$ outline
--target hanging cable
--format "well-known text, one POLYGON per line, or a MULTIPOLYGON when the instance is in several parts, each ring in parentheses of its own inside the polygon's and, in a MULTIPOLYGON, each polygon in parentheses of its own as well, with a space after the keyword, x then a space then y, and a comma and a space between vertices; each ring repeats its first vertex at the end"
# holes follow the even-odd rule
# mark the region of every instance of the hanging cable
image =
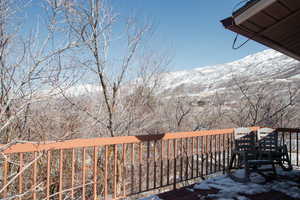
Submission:
POLYGON ((236 44, 239 34, 236 34, 235 38, 232 45, 232 49, 236 50, 240 48, 250 41, 250 38, 246 40, 246 41, 241 44, 237 46, 236 45, 236 44))
MULTIPOLYGON (((232 49, 236 50, 240 48, 250 41, 250 38, 246 40, 246 41, 241 44, 237 46, 236 45, 238 38, 239 34, 236 34, 235 38, 232 45, 232 49)), ((245 5, 250 2, 254 0, 243 0, 241 1, 234 6, 232 10, 232 15, 234 15, 234 14, 237 10, 241 8, 240 5, 243 5, 241 4, 245 5)))

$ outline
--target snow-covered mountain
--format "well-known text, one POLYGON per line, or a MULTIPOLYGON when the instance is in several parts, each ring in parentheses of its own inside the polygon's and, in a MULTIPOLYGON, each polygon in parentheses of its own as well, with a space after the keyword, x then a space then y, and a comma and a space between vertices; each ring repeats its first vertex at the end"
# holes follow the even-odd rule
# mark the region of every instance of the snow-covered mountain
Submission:
POLYGON ((269 49, 246 57, 242 59, 232 62, 213 66, 209 66, 197 68, 191 70, 187 70, 165 73, 162 76, 162 81, 159 93, 168 96, 168 95, 187 96, 209 96, 217 91, 223 91, 232 86, 234 78, 247 78, 248 81, 254 84, 264 81, 281 82, 300 82, 300 62, 293 59, 273 50, 269 49))
MULTIPOLYGON (((190 70, 186 70, 164 73, 159 75, 161 80, 157 94, 163 97, 189 97, 198 99, 198 97, 208 97, 217 93, 219 94, 233 92, 232 88, 235 84, 233 80, 245 80, 249 83, 254 84, 269 82, 276 88, 280 83, 293 83, 300 86, 300 62, 295 60, 276 51, 269 49, 246 57, 236 61, 228 63, 197 68, 190 70)), ((70 87, 66 89, 66 94, 73 96, 78 96, 93 93, 100 90, 99 86, 88 84, 82 84, 70 87)), ((140 85, 140 79, 136 79, 127 84, 123 85, 122 92, 125 95, 133 92, 133 85, 140 85)))

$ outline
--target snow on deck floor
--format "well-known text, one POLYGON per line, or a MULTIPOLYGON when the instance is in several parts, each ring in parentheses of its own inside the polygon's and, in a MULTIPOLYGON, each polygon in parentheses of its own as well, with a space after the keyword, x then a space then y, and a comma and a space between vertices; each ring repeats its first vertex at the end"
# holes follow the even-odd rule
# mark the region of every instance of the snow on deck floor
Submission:
MULTIPOLYGON (((277 171, 278 176, 275 179, 273 176, 272 180, 265 180, 265 178, 260 175, 256 173, 252 173, 250 178, 251 182, 243 184, 243 183, 236 182, 229 178, 228 176, 224 175, 212 178, 206 180, 196 184, 190 187, 186 187, 175 191, 171 191, 166 193, 148 197, 140 200, 164 200, 187 199, 191 200, 196 199, 204 200, 208 199, 213 200, 241 200, 264 199, 270 199, 291 200, 300 199, 300 170, 295 170, 288 172, 286 172, 278 168, 277 171)), ((241 176, 244 174, 244 170, 236 170, 235 175, 237 176, 241 176)))
MULTIPOLYGON (((250 178, 251 182, 244 184, 234 181, 225 175, 210 179, 207 180, 193 186, 193 188, 196 189, 208 190, 214 188, 220 191, 216 194, 211 194, 207 196, 214 199, 237 199, 241 200, 248 199, 246 196, 269 192, 274 191, 280 192, 284 194, 293 198, 300 198, 300 187, 299 189, 300 184, 296 182, 287 178, 295 178, 300 176, 300 171, 285 172, 280 169, 277 170, 279 176, 288 177, 285 179, 280 179, 265 183, 266 182, 265 178, 260 175, 256 173, 252 173, 250 178)), ((236 176, 240 177, 244 174, 244 170, 237 170, 235 173, 236 176)))

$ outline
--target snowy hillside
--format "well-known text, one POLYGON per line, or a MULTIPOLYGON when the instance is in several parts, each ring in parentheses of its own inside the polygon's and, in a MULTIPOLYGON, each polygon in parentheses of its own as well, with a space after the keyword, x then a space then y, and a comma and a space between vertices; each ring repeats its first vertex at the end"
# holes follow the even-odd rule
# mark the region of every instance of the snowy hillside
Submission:
POLYGON ((242 59, 228 63, 219 65, 202 67, 191 70, 177 71, 163 74, 162 83, 159 93, 168 95, 173 94, 184 96, 196 96, 201 94, 201 96, 209 95, 216 91, 223 90, 229 87, 233 78, 248 77, 251 82, 266 80, 283 81, 289 81, 300 80, 300 63, 297 61, 273 50, 266 50, 256 54, 250 55, 242 59))

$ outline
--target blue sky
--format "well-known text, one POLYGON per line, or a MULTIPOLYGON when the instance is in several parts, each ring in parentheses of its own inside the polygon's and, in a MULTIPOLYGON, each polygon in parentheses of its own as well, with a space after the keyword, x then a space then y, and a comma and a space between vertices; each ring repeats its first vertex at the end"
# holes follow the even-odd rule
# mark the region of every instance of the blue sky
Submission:
MULTIPOLYGON (((138 16, 148 16, 153 20, 156 25, 156 35, 157 39, 155 43, 155 48, 160 49, 169 48, 174 55, 173 60, 169 68, 172 70, 189 69, 208 65, 219 64, 235 60, 256 52, 266 49, 264 46, 252 41, 248 43, 243 47, 237 50, 231 48, 233 40, 235 36, 232 32, 225 30, 219 21, 231 15, 233 8, 242 0, 111 0, 114 10, 118 12, 122 15, 127 15, 133 12, 138 14, 138 16)), ((244 41, 243 37, 238 41, 244 41)))

